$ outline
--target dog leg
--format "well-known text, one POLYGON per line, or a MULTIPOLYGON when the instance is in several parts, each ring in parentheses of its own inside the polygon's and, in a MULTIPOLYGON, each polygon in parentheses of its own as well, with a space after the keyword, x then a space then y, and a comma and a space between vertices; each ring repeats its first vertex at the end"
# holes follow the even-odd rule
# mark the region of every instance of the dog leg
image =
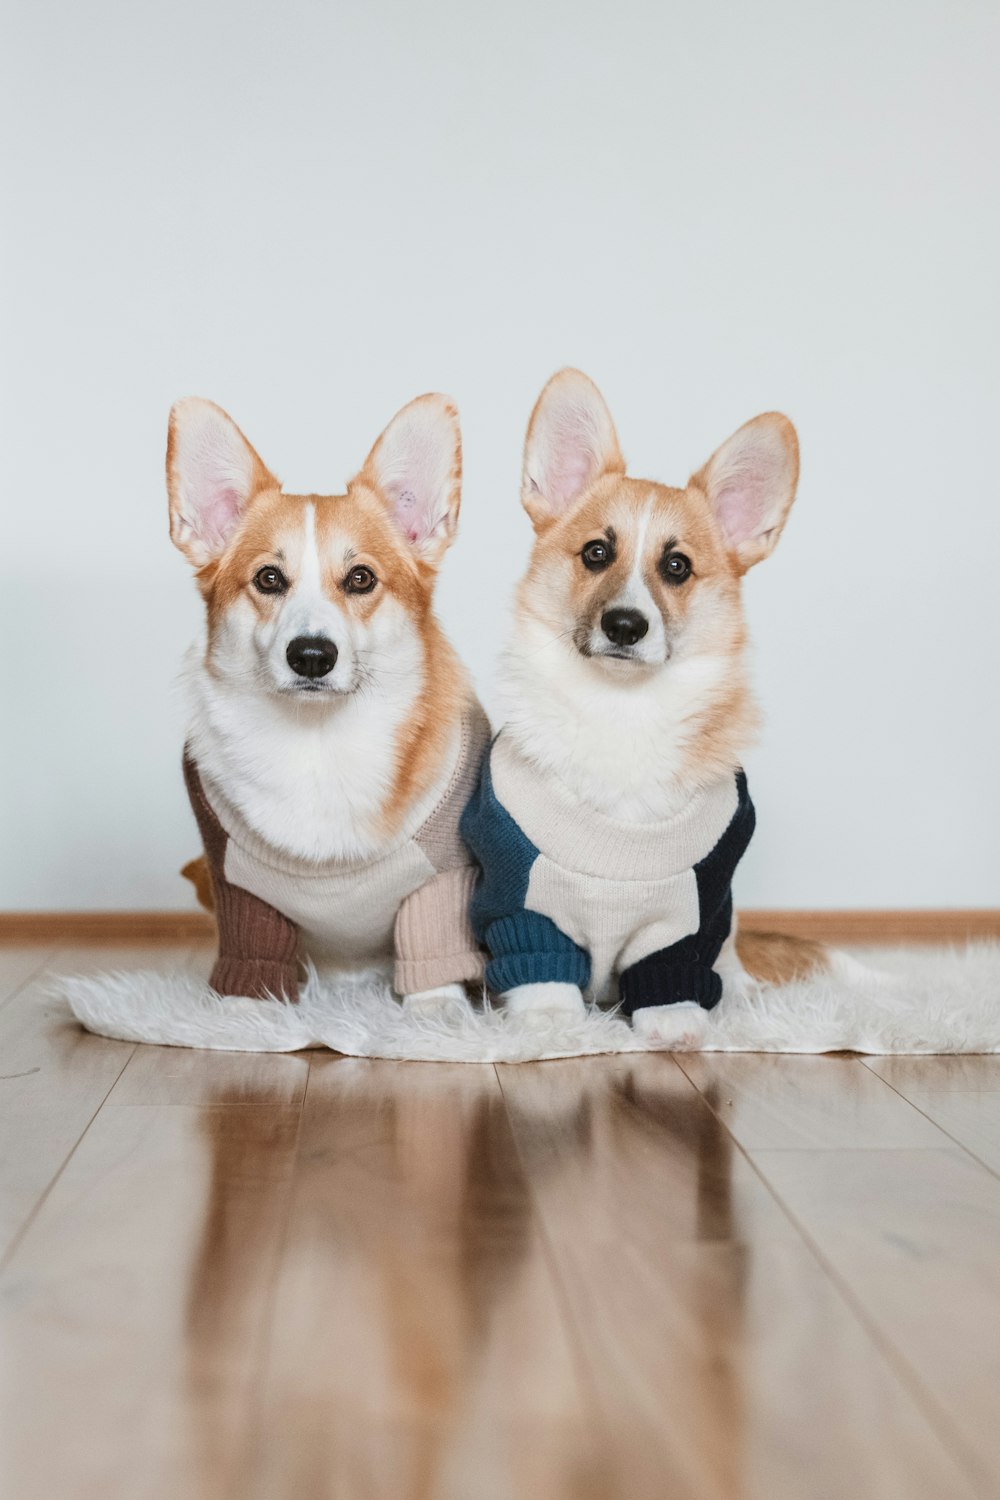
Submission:
POLYGON ((731 930, 713 966, 722 981, 724 997, 728 1000, 744 998, 752 981, 742 962, 738 950, 737 927, 737 918, 734 913, 731 930))
POLYGON ((697 1050, 704 1040, 708 1023, 708 1013, 697 1002, 681 1001, 666 1005, 643 1007, 632 1014, 632 1028, 645 1046, 652 1050, 680 1051, 697 1050))
POLYGON ((418 1019, 436 1019, 441 1017, 452 1007, 457 1004, 465 1005, 468 1001, 464 986, 458 983, 444 985, 431 990, 409 994, 403 997, 403 1008, 410 1015, 418 1019))
POLYGON ((586 1008, 581 989, 574 984, 562 982, 543 982, 518 986, 504 993, 504 1002, 508 1013, 521 1015, 553 1013, 566 1017, 584 1018, 586 1008))

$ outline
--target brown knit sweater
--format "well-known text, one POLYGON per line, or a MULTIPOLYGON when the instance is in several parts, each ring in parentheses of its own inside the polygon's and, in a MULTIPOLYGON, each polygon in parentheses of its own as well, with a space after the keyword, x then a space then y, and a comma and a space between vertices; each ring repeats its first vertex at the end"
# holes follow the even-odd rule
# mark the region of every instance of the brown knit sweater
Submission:
POLYGON ((298 1000, 299 955, 360 968, 395 954, 394 986, 401 995, 482 978, 483 960, 466 915, 475 875, 458 830, 460 816, 472 791, 489 738, 489 726, 479 706, 473 704, 464 720, 456 763, 440 801, 416 832, 371 860, 310 862, 275 849, 254 832, 221 791, 202 776, 188 751, 184 755, 184 776, 203 842, 211 876, 219 940, 218 956, 209 981, 219 993, 264 998, 272 996, 298 1000))

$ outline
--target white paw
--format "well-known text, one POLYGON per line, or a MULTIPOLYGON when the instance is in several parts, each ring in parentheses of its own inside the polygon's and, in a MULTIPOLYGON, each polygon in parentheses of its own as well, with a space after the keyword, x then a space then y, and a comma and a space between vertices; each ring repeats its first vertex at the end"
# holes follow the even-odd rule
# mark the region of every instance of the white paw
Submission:
POLYGON ((696 1002, 677 1002, 673 1004, 641 1008, 632 1015, 632 1027, 642 1044, 650 1049, 674 1051, 696 1050, 703 1044, 708 1024, 707 1012, 696 1002))
POLYGON ((523 985, 506 992, 503 998, 508 1013, 517 1014, 558 1015, 562 1018, 583 1018, 587 1010, 580 987, 569 983, 549 982, 523 985))
POLYGON ((468 1003, 466 992, 461 984, 448 984, 435 989, 406 995, 402 1002, 404 1011, 415 1019, 424 1020, 433 1020, 442 1018, 457 1005, 464 1006, 468 1003))

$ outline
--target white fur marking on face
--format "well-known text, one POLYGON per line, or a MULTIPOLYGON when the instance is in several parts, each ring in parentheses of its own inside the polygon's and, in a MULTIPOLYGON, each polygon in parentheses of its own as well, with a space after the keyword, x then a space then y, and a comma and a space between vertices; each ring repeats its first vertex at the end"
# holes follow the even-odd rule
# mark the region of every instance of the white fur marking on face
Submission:
POLYGON ((304 523, 305 541, 303 551, 300 584, 304 597, 309 594, 322 595, 322 573, 316 533, 316 509, 314 501, 305 506, 304 523))
POLYGON ((627 585, 627 590, 634 607, 642 608, 644 613, 651 617, 659 613, 645 581, 644 572, 644 560, 647 541, 655 505, 655 497, 651 495, 648 499, 639 516, 635 538, 633 563, 627 585))
MULTIPOLYGON (((356 659, 350 625, 338 597, 331 598, 324 588, 324 571, 317 529, 317 505, 311 501, 303 506, 301 526, 294 540, 286 535, 291 564, 292 586, 279 602, 276 615, 256 626, 253 642, 266 663, 268 673, 276 690, 318 703, 330 695, 350 693, 356 685, 356 659), (336 668, 317 684, 304 685, 287 661, 287 648, 294 639, 303 635, 327 637, 337 648, 336 668)), ((344 540, 344 553, 350 543, 344 540)))
MULTIPOLYGON (((622 591, 608 603, 607 608, 625 608, 638 610, 648 621, 648 632, 633 650, 632 655, 636 663, 649 664, 663 664, 667 655, 666 635, 660 610, 647 585, 644 574, 644 562, 647 542, 655 511, 656 497, 651 493, 637 518, 634 542, 629 539, 634 549, 632 566, 622 591)), ((599 657, 608 645, 598 622, 592 631, 591 650, 599 657)))

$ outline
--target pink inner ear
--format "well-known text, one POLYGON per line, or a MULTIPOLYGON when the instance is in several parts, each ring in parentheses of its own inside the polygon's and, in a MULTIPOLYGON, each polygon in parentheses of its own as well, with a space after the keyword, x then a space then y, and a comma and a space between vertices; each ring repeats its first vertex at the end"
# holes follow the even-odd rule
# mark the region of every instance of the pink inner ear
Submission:
POLYGON ((398 523, 410 542, 415 542, 424 538, 425 532, 416 495, 411 488, 403 488, 396 496, 394 506, 398 523))
POLYGON ((718 497, 716 504, 717 515, 727 541, 734 545, 747 541, 756 534, 761 523, 761 511, 760 498, 750 483, 728 487, 718 497))
POLYGON ((595 461, 590 453, 577 447, 559 454, 553 464, 549 481, 550 499, 558 501, 563 508, 569 506, 587 487, 591 480, 595 461))
POLYGON ((206 500, 202 514, 202 527, 207 541, 222 545, 227 540, 235 525, 240 513, 240 496, 234 488, 226 486, 214 490, 206 500))

